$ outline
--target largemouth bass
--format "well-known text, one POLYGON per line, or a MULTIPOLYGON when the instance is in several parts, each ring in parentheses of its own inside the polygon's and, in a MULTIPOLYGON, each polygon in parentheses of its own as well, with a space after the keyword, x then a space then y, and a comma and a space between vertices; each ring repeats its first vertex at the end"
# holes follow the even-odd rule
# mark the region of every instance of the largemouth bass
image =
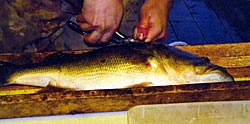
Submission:
POLYGON ((75 90, 84 90, 107 89, 125 88, 147 86, 160 86, 197 83, 224 82, 233 81, 233 78, 224 68, 211 64, 208 59, 201 58, 173 47, 161 44, 147 45, 140 43, 129 43, 131 44, 114 45, 105 47, 83 54, 76 55, 66 54, 55 54, 48 57, 44 62, 26 65, 15 65, 8 63, 4 63, 0 64, 1 81, 3 81, 8 84, 16 84, 37 86, 44 87, 50 86, 75 90))

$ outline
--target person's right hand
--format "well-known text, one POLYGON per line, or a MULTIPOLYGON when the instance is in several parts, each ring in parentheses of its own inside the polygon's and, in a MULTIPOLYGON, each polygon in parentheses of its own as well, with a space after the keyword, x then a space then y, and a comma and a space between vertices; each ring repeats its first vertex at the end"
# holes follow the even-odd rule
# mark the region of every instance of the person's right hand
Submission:
POLYGON ((120 24, 123 14, 123 5, 122 0, 84 0, 81 16, 78 16, 77 21, 78 21, 81 28, 85 31, 91 31, 90 35, 86 36, 84 36, 84 40, 89 44, 100 44, 108 42, 108 41, 116 30, 117 30, 120 24))
POLYGON ((143 40, 146 42, 154 42, 154 41, 166 39, 167 35, 167 34, 168 14, 172 4, 172 0, 161 0, 161 2, 160 2, 156 0, 146 0, 144 4, 142 6, 140 12, 140 22, 135 26, 134 33, 134 38, 136 39, 143 40))

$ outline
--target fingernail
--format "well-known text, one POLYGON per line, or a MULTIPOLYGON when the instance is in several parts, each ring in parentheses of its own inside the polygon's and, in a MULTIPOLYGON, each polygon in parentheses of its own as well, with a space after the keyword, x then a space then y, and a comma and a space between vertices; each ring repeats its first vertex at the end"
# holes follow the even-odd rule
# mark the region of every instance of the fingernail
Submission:
POLYGON ((137 37, 141 40, 145 39, 144 38, 144 34, 143 33, 139 33, 139 37, 137 37))
POLYGON ((145 42, 150 42, 150 40, 148 39, 146 39, 145 42))

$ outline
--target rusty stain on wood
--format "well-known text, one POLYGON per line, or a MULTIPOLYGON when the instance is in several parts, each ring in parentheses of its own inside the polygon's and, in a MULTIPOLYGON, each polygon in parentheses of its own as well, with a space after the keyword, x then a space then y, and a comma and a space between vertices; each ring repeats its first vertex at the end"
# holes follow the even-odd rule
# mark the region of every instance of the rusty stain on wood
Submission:
MULTIPOLYGON (((139 88, 118 89, 85 91, 56 91, 39 93, 31 92, 26 92, 33 90, 40 90, 36 87, 18 86, 9 86, 0 88, 0 114, 0 118, 11 118, 33 116, 38 116, 79 113, 117 111, 126 110, 136 105, 149 104, 175 103, 186 102, 222 101, 243 100, 250 100, 250 80, 246 80, 243 81, 203 84, 193 84, 170 86, 139 88), (18 94, 7 94, 11 91, 15 92, 15 90, 24 91, 18 94), (6 94, 1 95, 4 91, 6 94)), ((248 49, 250 47, 250 43, 242 43, 240 44, 227 44, 213 45, 191 46, 177 46, 181 49, 199 56, 206 56, 214 63, 226 68, 230 74, 231 74, 236 78, 249 79, 250 76, 250 53, 248 49)), ((20 60, 17 64, 36 62, 42 61, 43 58, 53 53, 54 52, 49 52, 45 53, 12 53, 0 55, 0 60, 12 62, 18 62, 15 60, 20 60), (20 61, 24 59, 27 59, 24 61, 20 61)), ((87 51, 68 51, 68 53, 79 54, 86 52, 87 51)))

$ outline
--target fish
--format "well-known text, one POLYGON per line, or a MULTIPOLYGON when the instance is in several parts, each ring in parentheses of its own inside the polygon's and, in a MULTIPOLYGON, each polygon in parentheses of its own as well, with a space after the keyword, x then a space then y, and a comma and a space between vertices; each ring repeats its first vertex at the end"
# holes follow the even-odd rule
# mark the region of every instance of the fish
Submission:
POLYGON ((78 54, 56 53, 49 56, 42 62, 31 64, 17 65, 6 62, 0 62, 0 78, 1 84, 6 85, 14 84, 44 87, 52 86, 58 88, 68 89, 77 91, 84 90, 118 89, 138 87, 161 86, 191 84, 204 83, 225 82, 234 81, 233 77, 227 72, 225 68, 210 63, 209 59, 205 57, 199 57, 190 53, 183 51, 172 46, 168 46, 163 44, 159 44, 133 43, 129 43, 125 44, 121 44, 103 47, 83 54, 78 54))

